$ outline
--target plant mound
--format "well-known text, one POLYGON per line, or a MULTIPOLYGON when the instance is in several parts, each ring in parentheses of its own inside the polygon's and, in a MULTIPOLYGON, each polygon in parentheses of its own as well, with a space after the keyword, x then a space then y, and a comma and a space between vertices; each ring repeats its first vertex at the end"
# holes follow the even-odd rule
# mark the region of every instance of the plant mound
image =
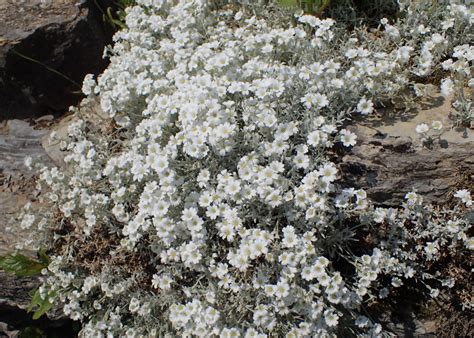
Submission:
POLYGON ((41 168, 40 185, 49 206, 41 214, 25 212, 21 226, 34 229, 35 245, 47 248, 51 259, 37 297, 47 302, 62 303, 65 315, 83 322, 82 337, 200 336, 205 337, 327 336, 380 335, 384 329, 373 306, 387 301, 409 283, 421 284, 433 298, 456 283, 454 279, 439 272, 435 265, 445 254, 462 255, 474 248, 474 239, 468 236, 469 222, 463 215, 472 202, 468 190, 458 191, 459 200, 449 210, 422 204, 422 196, 410 191, 400 208, 374 207, 363 190, 345 187, 338 183, 337 155, 355 145, 358 137, 343 125, 348 119, 375 116, 379 108, 401 100, 411 108, 429 80, 437 77, 444 95, 454 95, 455 121, 459 126, 469 122, 472 106, 463 89, 474 85, 471 75, 474 50, 469 44, 474 14, 462 5, 438 7, 417 2, 402 7, 398 22, 383 19, 377 29, 355 28, 350 31, 333 20, 292 13, 273 4, 261 5, 229 1, 176 1, 138 0, 136 6, 127 9, 126 28, 115 35, 115 46, 107 52, 112 63, 96 81, 88 75, 82 90, 88 95, 76 115, 92 111, 97 103, 109 117, 96 123, 84 118, 69 126, 68 140, 60 141, 65 153, 65 168, 41 168))

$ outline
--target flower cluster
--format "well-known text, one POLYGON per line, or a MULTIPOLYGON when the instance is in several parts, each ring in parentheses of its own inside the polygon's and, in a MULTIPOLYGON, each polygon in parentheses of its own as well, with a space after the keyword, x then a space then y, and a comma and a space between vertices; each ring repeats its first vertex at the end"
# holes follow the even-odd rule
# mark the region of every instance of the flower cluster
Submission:
MULTIPOLYGON (((64 169, 42 169, 40 177, 46 197, 53 207, 41 217, 25 213, 21 226, 42 228, 45 242, 55 251, 42 288, 44 296, 57 294, 67 316, 84 321, 82 336, 115 336, 128 337, 173 335, 210 337, 331 336, 349 330, 374 337, 382 332, 382 325, 364 315, 362 309, 373 297, 384 298, 410 278, 436 281, 444 276, 426 274, 424 262, 437 259, 442 248, 461 251, 474 245, 467 236, 468 222, 459 217, 461 207, 441 218, 431 207, 421 205, 421 197, 412 192, 400 209, 375 208, 363 190, 338 186, 339 173, 332 150, 337 143, 348 149, 357 143, 357 135, 342 126, 347 117, 373 115, 382 103, 402 96, 401 92, 416 85, 413 75, 426 77, 439 66, 439 60, 454 51, 456 61, 443 63, 444 67, 467 78, 466 71, 472 54, 462 33, 472 27, 473 15, 463 6, 441 7, 431 19, 421 14, 417 4, 406 8, 407 19, 390 24, 386 18, 381 23, 378 37, 359 27, 349 34, 333 20, 306 15, 297 16, 295 25, 287 12, 276 7, 242 4, 236 1, 167 1, 137 0, 138 5, 127 9, 127 28, 116 34, 114 48, 108 51, 112 63, 96 82, 90 75, 85 79, 83 91, 88 95, 80 110, 91 109, 97 101, 110 119, 100 126, 83 119, 70 126, 64 169), (370 230, 375 241, 359 249, 359 254, 344 255, 370 230)), ((461 80, 442 81, 443 93, 465 85, 461 80)), ((466 194, 457 194, 466 203, 466 194)))

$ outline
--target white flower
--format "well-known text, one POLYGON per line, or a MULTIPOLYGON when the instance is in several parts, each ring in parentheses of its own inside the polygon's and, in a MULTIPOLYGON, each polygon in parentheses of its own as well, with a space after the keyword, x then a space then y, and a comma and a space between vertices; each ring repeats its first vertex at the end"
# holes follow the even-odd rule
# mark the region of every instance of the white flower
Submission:
POLYGON ((321 176, 323 181, 329 182, 333 182, 336 178, 337 170, 334 164, 332 163, 325 163, 318 171, 319 175, 321 176))
POLYGON ((294 227, 290 226, 288 226, 283 229, 283 232, 284 236, 282 242, 282 243, 284 247, 291 248, 295 246, 297 242, 297 237, 295 233, 294 227))
POLYGON ((208 169, 204 169, 200 171, 197 178, 197 182, 198 182, 200 187, 205 187, 210 178, 210 173, 208 169))
POLYGON ((153 287, 157 289, 167 290, 171 288, 171 284, 173 283, 173 279, 168 275, 166 274, 161 276, 156 274, 154 276, 153 274, 152 285, 153 287))
POLYGON ((424 250, 428 256, 430 256, 434 255, 438 252, 439 246, 437 242, 427 242, 424 248, 424 250))
POLYGON ((430 32, 430 28, 428 27, 426 27, 422 24, 418 26, 417 29, 418 32, 423 35, 429 32, 430 32))
POLYGON ((452 233, 455 233, 459 232, 459 226, 458 222, 451 220, 450 219, 447 223, 447 227, 448 231, 452 233))
POLYGON ((405 195, 405 199, 407 200, 408 205, 414 205, 420 203, 422 199, 421 198, 417 193, 413 192, 410 192, 405 195))
POLYGON ((289 290, 290 290, 289 286, 286 282, 282 281, 276 285, 274 293, 277 298, 283 298, 289 295, 289 290))
POLYGON ((446 97, 451 95, 454 91, 454 85, 453 81, 449 78, 448 78, 441 80, 440 91, 441 89, 441 94, 446 97))
POLYGON ((470 191, 466 189, 462 189, 455 192, 454 197, 459 198, 465 205, 469 207, 472 206, 472 200, 470 191))
POLYGON ((324 319, 327 325, 330 327, 336 326, 338 323, 339 317, 334 312, 330 310, 326 310, 324 313, 324 319))
POLYGON ((348 130, 344 129, 343 128, 340 132, 340 140, 346 148, 347 147, 354 146, 356 143, 357 135, 348 130))
POLYGON ((133 297, 130 301, 129 305, 129 309, 131 313, 137 312, 140 308, 140 302, 137 298, 133 297))
POLYGON ((318 146, 320 144, 321 140, 320 131, 316 130, 308 134, 307 141, 308 144, 314 147, 318 146))
POLYGON ((318 93, 307 93, 301 100, 302 104, 303 102, 307 108, 310 108, 315 107, 319 109, 320 108, 326 107, 329 103, 328 99, 327 99, 326 95, 318 93))
POLYGON ((226 184, 225 188, 225 192, 229 195, 235 195, 240 192, 241 189, 240 182, 237 180, 234 179, 232 180, 226 184))
POLYGON ((372 101, 368 100, 365 97, 361 99, 360 100, 357 106, 357 111, 364 115, 368 115, 372 113, 373 111, 373 105, 372 101))
POLYGON ((207 207, 206 215, 211 219, 215 219, 220 215, 220 211, 218 207, 215 205, 211 205, 207 207))
POLYGON ((427 124, 423 123, 418 125, 417 125, 415 130, 416 130, 417 133, 422 134, 423 134, 429 131, 429 126, 427 124))
POLYGON ((293 159, 293 163, 299 168, 303 168, 305 169, 309 166, 310 162, 310 157, 303 154, 297 154, 293 159))
POLYGON ((442 121, 435 120, 437 121, 433 121, 431 125, 434 130, 438 131, 442 130, 443 126, 441 122, 442 121))

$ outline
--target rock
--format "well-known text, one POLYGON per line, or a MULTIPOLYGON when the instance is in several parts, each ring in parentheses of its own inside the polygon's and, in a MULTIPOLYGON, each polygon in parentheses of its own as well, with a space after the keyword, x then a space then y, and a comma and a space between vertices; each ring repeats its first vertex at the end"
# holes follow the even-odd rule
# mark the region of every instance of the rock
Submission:
POLYGON ((82 97, 80 93, 83 78, 87 73, 99 74, 105 69, 107 62, 102 56, 105 45, 111 42, 112 31, 103 20, 101 11, 95 0, 27 0, 9 0, 0 2, 0 119, 35 117, 47 114, 64 112, 68 107, 77 103, 82 97))
POLYGON ((18 277, 7 274, 0 270, 0 284, 3 286, 0 290, 0 303, 2 307, 10 306, 15 307, 19 307, 25 309, 28 305, 30 303, 31 297, 29 296, 29 292, 36 289, 40 284, 39 278, 33 277, 18 277))
POLYGON ((346 185, 363 188, 367 191, 369 197, 378 205, 393 206, 399 206, 406 193, 414 190, 421 194, 426 202, 445 204, 452 198, 450 192, 462 188, 469 188, 474 186, 474 147, 472 131, 468 129, 456 130, 451 128, 452 122, 448 118, 451 103, 449 99, 444 100, 439 94, 430 99, 432 105, 416 112, 405 118, 396 118, 385 116, 357 122, 349 128, 358 135, 358 144, 343 158, 340 166, 346 185), (439 139, 435 140, 430 150, 424 145, 415 130, 417 124, 425 123, 429 125, 436 120, 442 121, 444 127, 444 131, 439 139))
POLYGON ((66 153, 61 151, 60 142, 59 140, 67 140, 68 126, 78 120, 75 115, 70 115, 60 119, 56 125, 52 127, 51 132, 43 136, 41 142, 43 148, 53 162, 56 166, 63 167, 65 164, 63 160, 66 153), (52 132, 55 132, 58 140, 56 140, 50 137, 52 132))
POLYGON ((26 312, 24 309, 26 309, 31 299, 29 293, 35 290, 40 284, 39 279, 33 277, 23 278, 12 276, 0 271, 0 285, 3 285, 0 289, 0 337, 17 337, 20 331, 14 328, 15 324, 19 321, 19 318, 24 319, 18 316, 19 313, 26 312))
POLYGON ((413 313, 413 317, 407 318, 402 322, 393 322, 387 325, 387 330, 388 329, 398 337, 414 337, 433 338, 437 338, 436 331, 436 325, 431 321, 423 322, 415 318, 413 313))
POLYGON ((0 256, 6 254, 15 250, 15 246, 19 238, 27 238, 29 230, 24 230, 19 227, 15 227, 17 213, 21 210, 19 209, 29 201, 26 195, 16 192, 12 192, 0 191, 0 256), (9 230, 11 226, 13 230, 9 230))
POLYGON ((78 324, 63 316, 60 310, 52 311, 36 320, 32 319, 32 314, 26 311, 31 299, 30 293, 35 291, 39 287, 40 283, 39 279, 35 277, 27 277, 21 278, 8 275, 2 272, 0 272, 0 310, 0 337, 76 337, 78 324))
POLYGON ((27 172, 27 169, 24 165, 24 161, 25 157, 29 156, 45 164, 49 164, 51 163, 46 153, 42 147, 41 138, 49 132, 45 129, 36 129, 26 121, 18 120, 10 120, 0 123, 0 168, 4 173, 11 172, 27 172))
MULTIPOLYGON (((41 142, 44 150, 55 165, 61 167, 66 166, 63 159, 68 153, 61 150, 60 144, 60 140, 67 140, 68 130, 69 126, 79 120, 79 116, 76 114, 70 114, 72 115, 65 116, 57 120, 57 123, 50 127, 50 132, 42 137, 41 142), (53 132, 57 135, 55 139, 50 137, 53 132)), ((102 128, 106 128, 110 124, 111 118, 101 110, 99 102, 97 101, 91 106, 87 106, 87 108, 81 108, 81 118, 88 121, 92 121, 92 123, 102 128)))
MULTIPOLYGON (((16 217, 22 206, 35 197, 35 185, 34 172, 30 171, 24 164, 24 160, 27 156, 32 157, 35 161, 45 165, 51 166, 53 163, 43 148, 41 143, 42 137, 48 133, 49 129, 36 129, 37 125, 30 125, 28 122, 19 120, 11 120, 0 123, 0 255, 13 250, 18 239, 25 239, 30 231, 23 230, 19 226, 15 226, 17 222, 16 217), (7 230, 12 226, 12 231, 7 230)), ((46 121, 40 121, 37 123, 43 123, 46 121)), ((33 200, 33 204, 38 202, 33 200)))
POLYGON ((17 330, 13 330, 15 331, 10 330, 9 325, 6 323, 0 322, 0 337, 6 337, 10 338, 17 337, 19 333, 19 331, 17 330))

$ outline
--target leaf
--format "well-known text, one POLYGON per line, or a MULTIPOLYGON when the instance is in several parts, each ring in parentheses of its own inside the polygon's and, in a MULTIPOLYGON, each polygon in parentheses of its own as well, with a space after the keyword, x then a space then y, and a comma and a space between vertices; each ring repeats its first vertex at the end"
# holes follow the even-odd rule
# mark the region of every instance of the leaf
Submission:
POLYGON ((33 296, 31 301, 27 309, 27 312, 31 312, 36 308, 34 312, 33 317, 34 320, 38 319, 53 307, 53 303, 49 300, 52 298, 58 293, 55 291, 48 293, 44 299, 42 298, 38 289, 33 296))
POLYGON ((27 309, 27 312, 31 312, 35 306, 39 304, 42 300, 39 290, 40 289, 37 289, 32 297, 32 298, 29 305, 27 309))
POLYGON ((331 2, 331 0, 323 0, 321 4, 319 6, 317 15, 321 15, 329 6, 331 2))
POLYGON ((46 254, 46 252, 44 248, 41 248, 38 253, 38 256, 41 263, 46 265, 47 267, 50 264, 51 260, 46 254))
MULTIPOLYGON (((4 270, 5 272, 14 274, 20 277, 26 277, 33 276, 41 274, 41 270, 47 267, 49 263, 41 261, 41 262, 32 259, 24 255, 14 252, 1 257, 0 258, 0 269, 4 270)), ((46 255, 43 253, 44 257, 46 255)))
POLYGON ((298 0, 279 0, 279 4, 284 7, 299 7, 299 3, 298 0))
POLYGON ((304 10, 308 14, 313 14, 320 15, 330 4, 331 0, 279 0, 279 4, 284 7, 296 8, 300 8, 304 10))
POLYGON ((126 28, 126 27, 125 23, 118 19, 114 18, 114 16, 112 13, 112 8, 110 7, 108 7, 106 11, 107 15, 106 16, 108 22, 114 27, 118 27, 122 29, 126 28))
POLYGON ((53 307, 53 303, 50 302, 48 296, 40 305, 38 309, 34 312, 33 317, 34 321, 38 319, 53 307))

